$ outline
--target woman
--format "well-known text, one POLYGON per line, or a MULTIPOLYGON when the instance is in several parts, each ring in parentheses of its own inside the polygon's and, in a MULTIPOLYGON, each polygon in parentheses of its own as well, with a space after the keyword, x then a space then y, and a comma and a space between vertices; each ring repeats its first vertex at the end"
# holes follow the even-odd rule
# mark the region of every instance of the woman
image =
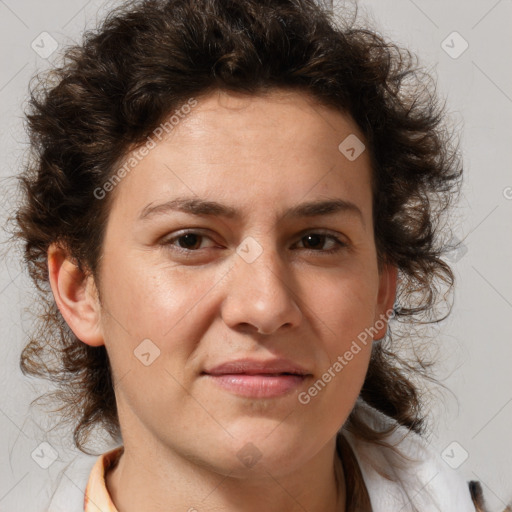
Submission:
MULTIPOLYGON (((484 510, 479 482, 465 482, 421 440, 425 428, 416 376, 428 376, 426 361, 396 352, 397 329, 404 324, 411 347, 422 342, 412 334, 414 323, 439 320, 440 287, 451 289, 454 275, 444 260, 438 221, 457 193, 462 173, 456 153, 444 135, 441 110, 410 55, 370 31, 343 25, 310 0, 250 0, 242 2, 214 0, 148 0, 130 3, 112 12, 97 32, 88 32, 83 44, 68 51, 65 63, 34 91, 28 118, 34 156, 21 181, 25 199, 16 216, 30 274, 46 300, 44 324, 21 354, 24 372, 49 377, 63 384, 58 397, 67 416, 76 422, 73 439, 82 452, 92 427, 103 426, 119 446, 97 458, 83 487, 85 511, 179 510, 296 511, 484 510)), ((58 499, 72 511, 82 506, 59 490, 49 510, 58 510, 58 499)))

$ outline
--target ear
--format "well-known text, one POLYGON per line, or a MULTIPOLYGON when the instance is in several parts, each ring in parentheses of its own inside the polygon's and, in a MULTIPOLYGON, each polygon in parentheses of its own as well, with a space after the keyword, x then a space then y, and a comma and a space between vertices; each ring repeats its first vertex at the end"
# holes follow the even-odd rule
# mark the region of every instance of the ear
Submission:
POLYGON ((103 334, 100 325, 100 303, 93 276, 84 273, 71 258, 67 251, 56 244, 52 244, 47 251, 50 284, 57 305, 64 319, 70 328, 81 341, 91 346, 100 346, 104 344, 103 334))
POLYGON ((396 298, 396 292, 398 276, 398 269, 396 266, 389 264, 383 264, 379 276, 379 288, 377 300, 376 315, 374 322, 375 329, 378 329, 374 337, 375 340, 382 339, 386 334, 389 319, 393 316, 392 313, 393 308, 396 298))

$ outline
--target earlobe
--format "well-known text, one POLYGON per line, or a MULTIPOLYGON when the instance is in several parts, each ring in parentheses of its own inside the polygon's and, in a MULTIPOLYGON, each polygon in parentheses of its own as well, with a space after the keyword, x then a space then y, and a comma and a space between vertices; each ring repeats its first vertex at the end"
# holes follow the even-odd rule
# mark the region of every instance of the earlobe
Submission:
POLYGON ((388 322, 392 315, 391 313, 396 299, 396 293, 398 278, 398 269, 396 266, 389 264, 384 264, 380 273, 379 280, 379 289, 377 302, 376 315, 374 322, 375 327, 379 330, 374 337, 374 339, 381 339, 386 335, 388 322))
POLYGON ((79 339, 90 346, 100 346, 104 344, 103 336, 100 325, 100 314, 101 310, 96 288, 93 277, 84 273, 73 261, 66 250, 53 243, 49 248, 47 253, 50 284, 57 305, 64 319, 70 328, 79 339))

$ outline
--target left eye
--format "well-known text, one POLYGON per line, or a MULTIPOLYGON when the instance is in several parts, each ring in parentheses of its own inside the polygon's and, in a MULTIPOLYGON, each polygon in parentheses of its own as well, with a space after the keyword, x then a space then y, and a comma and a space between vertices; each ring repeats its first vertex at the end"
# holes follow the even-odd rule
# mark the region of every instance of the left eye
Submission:
MULTIPOLYGON (((333 235, 312 232, 302 236, 300 240, 307 240, 308 245, 319 245, 324 246, 325 240, 329 240, 335 245, 330 249, 326 249, 321 252, 330 253, 336 252, 347 246, 347 244, 343 242, 333 235)), ((318 252, 318 250, 313 248, 314 249, 305 249, 311 251, 318 252)))

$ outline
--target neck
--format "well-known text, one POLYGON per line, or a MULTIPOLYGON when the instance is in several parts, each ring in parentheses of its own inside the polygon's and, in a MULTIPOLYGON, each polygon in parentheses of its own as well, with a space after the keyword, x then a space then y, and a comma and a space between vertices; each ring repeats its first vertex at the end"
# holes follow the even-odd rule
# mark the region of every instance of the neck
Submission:
POLYGON ((106 474, 106 485, 118 512, 129 512, 143 510, 150 512, 166 512, 170 509, 197 512, 212 510, 222 510, 226 512, 258 512, 262 510, 277 512, 284 510, 291 512, 345 512, 346 489, 343 468, 336 455, 336 439, 332 438, 307 464, 277 477, 266 471, 234 477, 170 451, 165 451, 160 447, 124 440, 124 452, 115 467, 106 474))

